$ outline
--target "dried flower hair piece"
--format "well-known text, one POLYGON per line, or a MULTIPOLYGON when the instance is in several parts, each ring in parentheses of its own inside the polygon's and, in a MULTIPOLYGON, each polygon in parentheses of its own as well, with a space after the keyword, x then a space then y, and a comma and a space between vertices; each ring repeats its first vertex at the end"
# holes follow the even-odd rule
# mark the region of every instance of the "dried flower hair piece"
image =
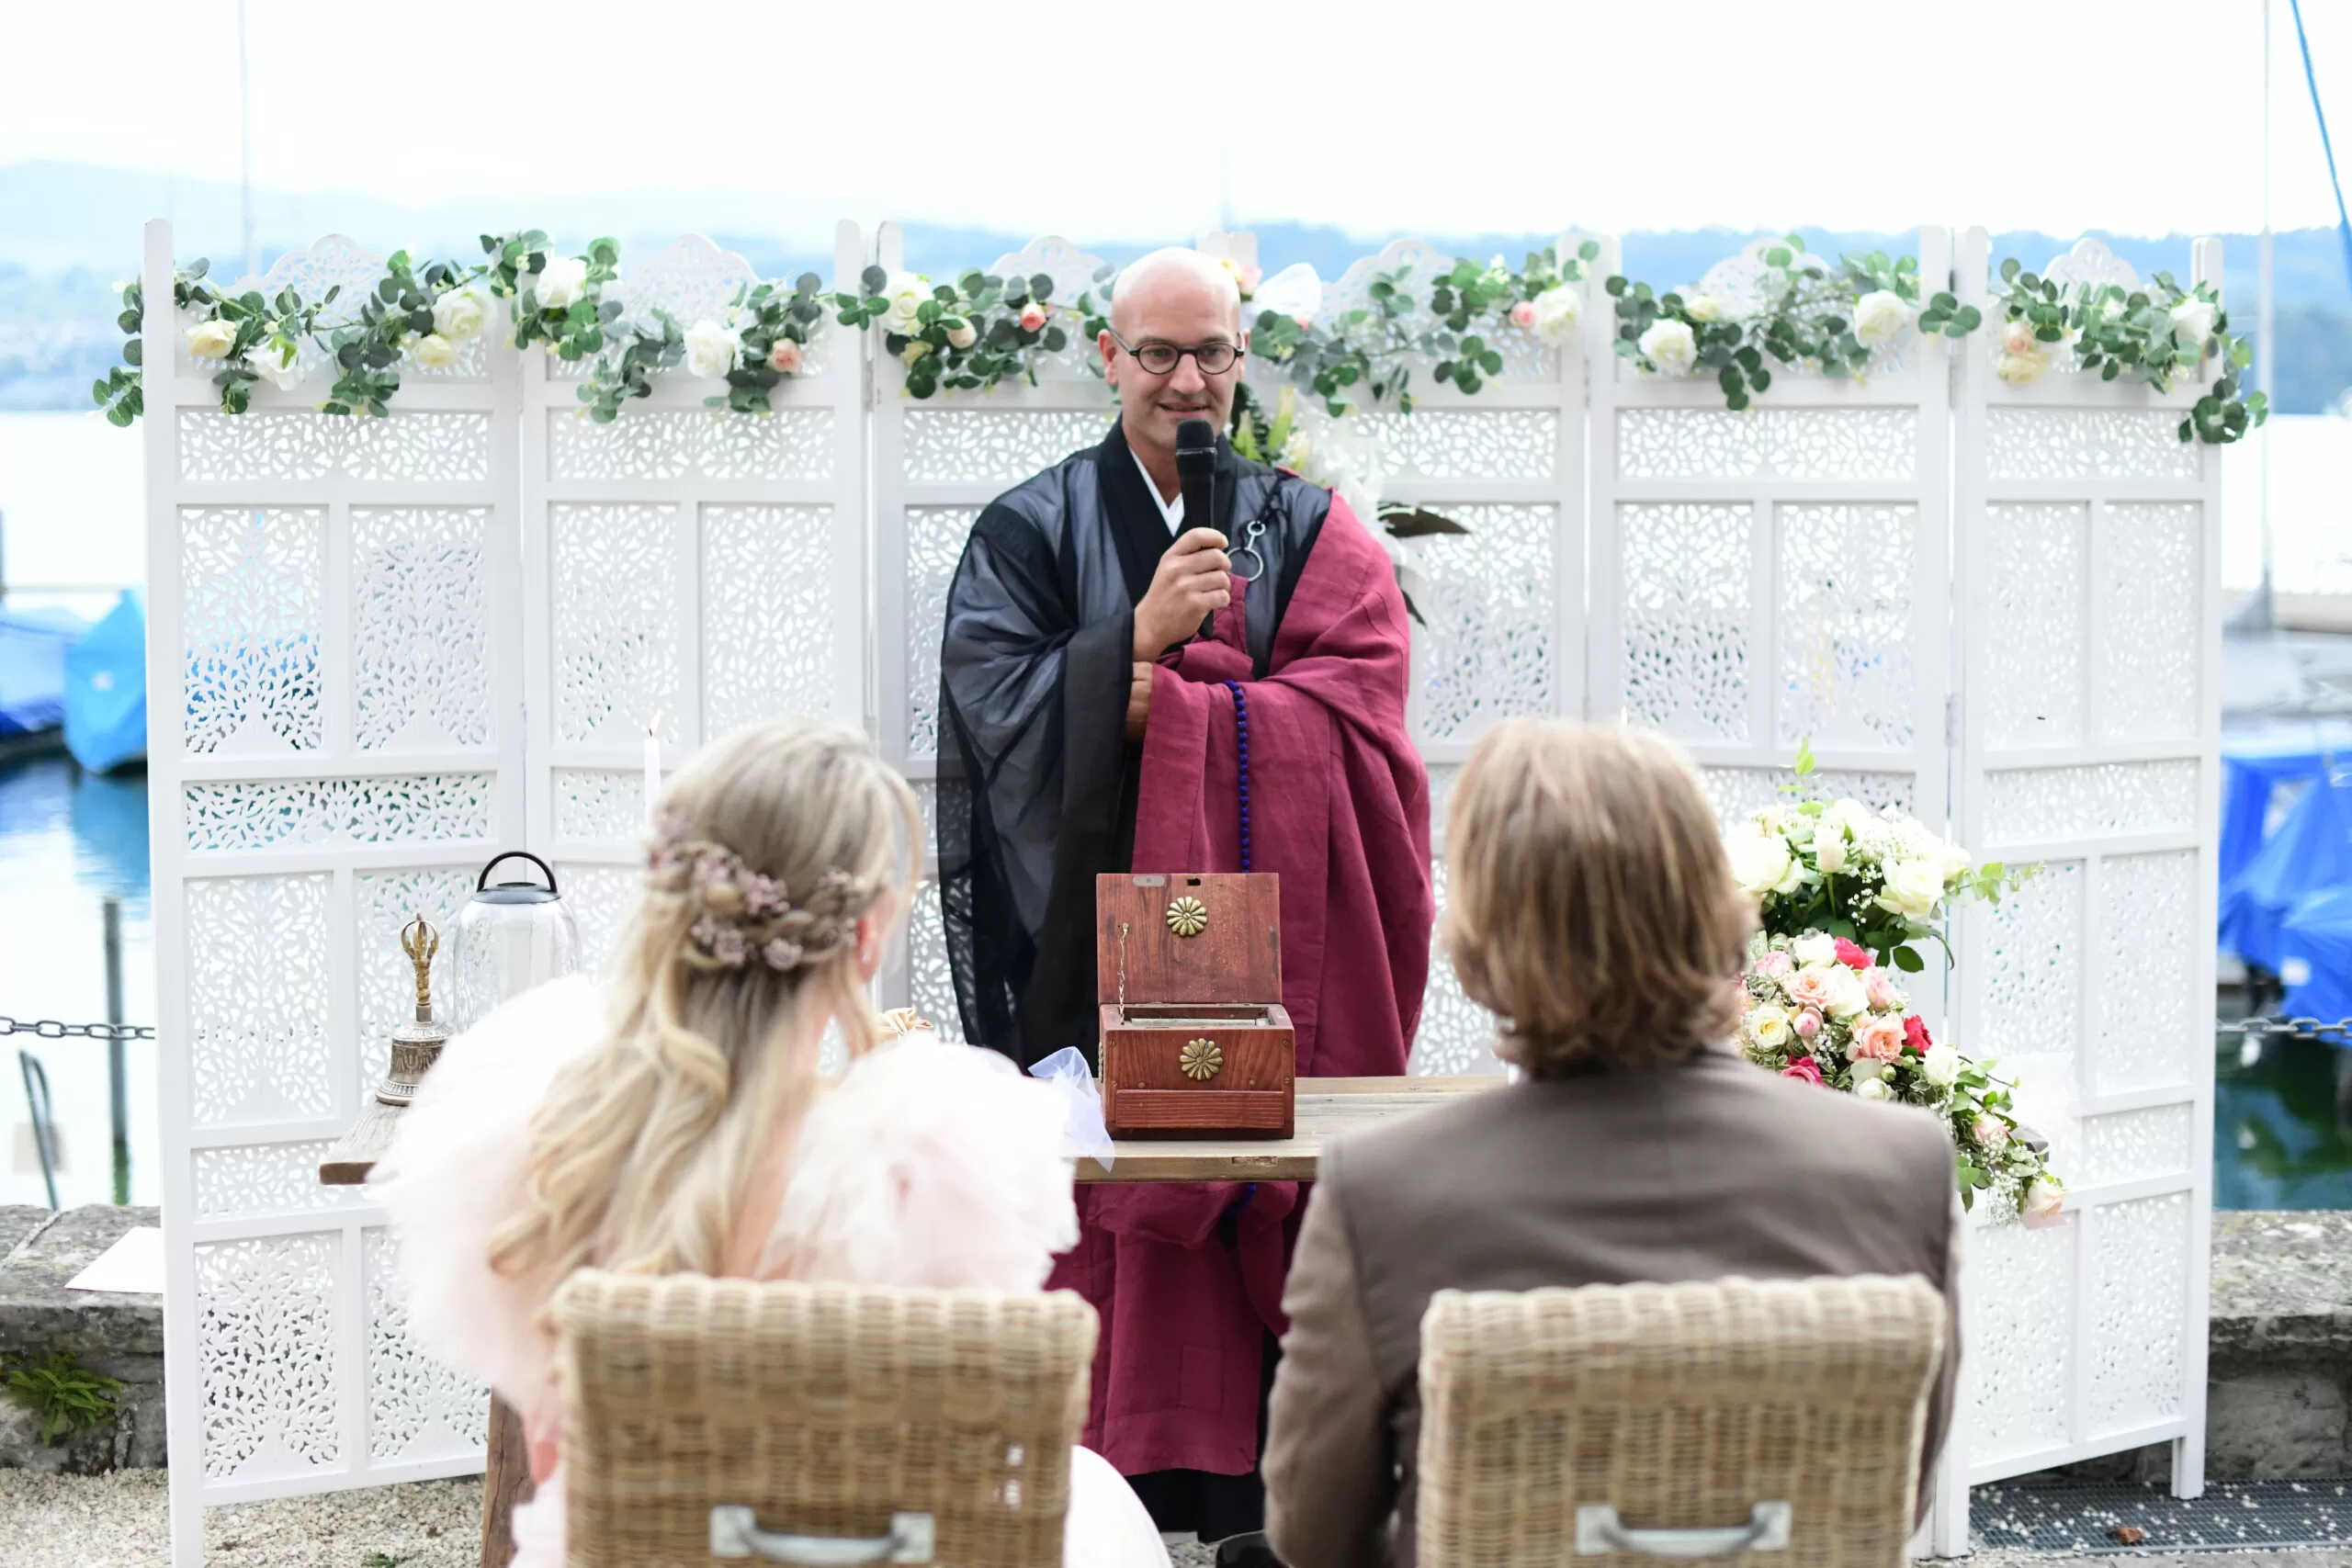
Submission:
POLYGON ((812 891, 797 906, 785 881, 752 870, 740 854, 721 844, 695 837, 685 817, 673 810, 661 813, 649 838, 645 881, 650 893, 689 899, 697 912, 686 933, 698 967, 739 969, 755 962, 777 972, 788 972, 830 956, 853 936, 858 905, 855 879, 837 867, 820 875, 812 891))

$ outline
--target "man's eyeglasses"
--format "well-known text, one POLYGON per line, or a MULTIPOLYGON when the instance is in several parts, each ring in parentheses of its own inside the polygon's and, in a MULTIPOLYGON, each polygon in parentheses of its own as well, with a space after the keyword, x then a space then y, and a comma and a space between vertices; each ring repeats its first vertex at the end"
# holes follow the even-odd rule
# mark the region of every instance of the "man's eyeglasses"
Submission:
POLYGON ((1116 344, 1148 373, 1158 377, 1173 373, 1182 358, 1189 354, 1203 376, 1215 376, 1230 369, 1241 355, 1241 350, 1230 343, 1213 342, 1186 349, 1161 342, 1149 342, 1138 348, 1130 344, 1113 329, 1110 333, 1116 344))

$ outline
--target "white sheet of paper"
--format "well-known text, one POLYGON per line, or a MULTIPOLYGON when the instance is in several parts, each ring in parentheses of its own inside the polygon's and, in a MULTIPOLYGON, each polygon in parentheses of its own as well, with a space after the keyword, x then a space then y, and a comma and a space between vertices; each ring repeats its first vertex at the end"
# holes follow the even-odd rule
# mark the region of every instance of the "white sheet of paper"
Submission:
POLYGON ((161 1227, 141 1226, 130 1229, 67 1284, 65 1289, 92 1292, 160 1294, 164 1288, 165 1262, 161 1227))

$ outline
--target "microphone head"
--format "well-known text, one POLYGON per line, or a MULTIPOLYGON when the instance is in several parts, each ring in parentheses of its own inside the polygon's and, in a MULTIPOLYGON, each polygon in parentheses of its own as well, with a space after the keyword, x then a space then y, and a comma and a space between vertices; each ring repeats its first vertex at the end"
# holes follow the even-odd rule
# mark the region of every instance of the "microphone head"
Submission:
POLYGON ((1175 452, 1180 469, 1191 463, 1213 464, 1216 448, 1216 435, 1212 423, 1204 419, 1194 418, 1182 421, 1178 424, 1175 452))

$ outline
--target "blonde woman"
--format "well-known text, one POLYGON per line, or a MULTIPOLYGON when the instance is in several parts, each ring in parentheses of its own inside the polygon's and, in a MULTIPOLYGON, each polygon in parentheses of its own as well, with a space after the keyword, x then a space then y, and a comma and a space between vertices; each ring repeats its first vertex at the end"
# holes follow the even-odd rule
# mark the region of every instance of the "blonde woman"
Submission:
MULTIPOLYGON (((669 783, 648 852, 642 897, 606 980, 566 979, 518 998, 449 1044, 406 1113, 379 1191, 395 1224, 413 1328, 442 1358, 494 1386, 523 1416, 538 1495, 515 1512, 516 1568, 559 1568, 564 1557, 560 1408, 545 1311, 557 1285, 576 1268, 926 1286, 1035 1290, 1077 1235, 1069 1167, 1060 1158, 1061 1102, 993 1053, 913 1037, 884 1043, 865 989, 907 900, 909 848, 922 841, 911 793, 856 730, 790 719, 740 730, 701 751, 669 783), (814 1093, 818 1044, 830 1021, 846 1041, 852 1063, 838 1088, 814 1093)), ((1071 1565, 1166 1568, 1166 1551, 1136 1496, 1098 1455, 1077 1450, 1065 1552, 1071 1565)))
MULTIPOLYGON (((1689 759, 1668 740, 1640 730, 1513 718, 1481 739, 1452 792, 1446 841, 1449 896, 1440 935, 1465 994, 1498 1016, 1498 1054, 1521 1069, 1521 1081, 1340 1140, 1324 1152, 1283 1302, 1290 1325, 1272 1393, 1266 1459, 1267 1536, 1288 1568, 1347 1568, 1415 1562, 1419 1326, 1434 1292, 1702 1280, 1919 1273, 1956 1304, 1958 1208, 1949 1138, 1928 1112, 1826 1093, 1755 1067, 1728 1046, 1754 908, 1735 885, 1715 821, 1689 759)), ((1944 1439, 1958 1355, 1955 1313, 1921 1453, 1923 1483, 1944 1439)))

